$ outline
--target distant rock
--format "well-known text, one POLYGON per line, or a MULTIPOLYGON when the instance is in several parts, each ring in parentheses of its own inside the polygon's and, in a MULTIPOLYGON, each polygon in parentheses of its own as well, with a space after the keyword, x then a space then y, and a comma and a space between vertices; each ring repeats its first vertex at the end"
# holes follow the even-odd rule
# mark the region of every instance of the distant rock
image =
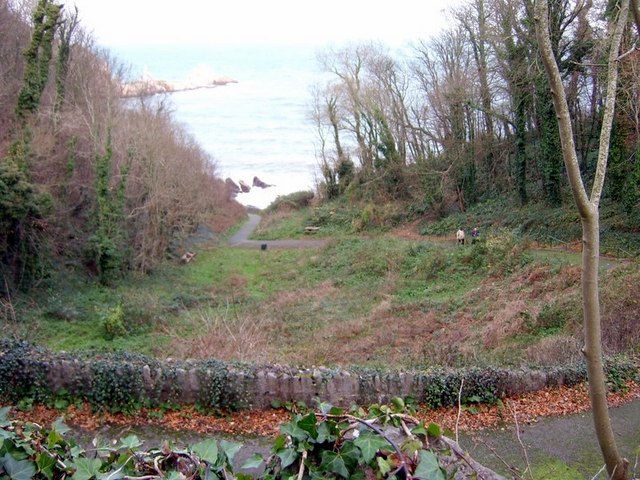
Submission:
POLYGON ((240 189, 242 193, 249 193, 251 189, 251 187, 242 180, 240 180, 239 183, 240 189))
POLYGON ((253 181, 252 183, 254 187, 264 188, 268 188, 273 186, 275 185, 268 184, 259 179, 257 176, 254 176, 253 181))
POLYGON ((141 79, 136 81, 125 83, 121 85, 121 93, 123 97, 132 97, 149 96, 160 93, 172 93, 174 92, 222 86, 232 83, 238 82, 230 77, 200 74, 183 83, 177 82, 173 83, 153 78, 146 70, 141 79))
POLYGON ((226 178, 225 181, 225 185, 229 194, 231 198, 235 197, 241 190, 239 186, 230 178, 226 178))

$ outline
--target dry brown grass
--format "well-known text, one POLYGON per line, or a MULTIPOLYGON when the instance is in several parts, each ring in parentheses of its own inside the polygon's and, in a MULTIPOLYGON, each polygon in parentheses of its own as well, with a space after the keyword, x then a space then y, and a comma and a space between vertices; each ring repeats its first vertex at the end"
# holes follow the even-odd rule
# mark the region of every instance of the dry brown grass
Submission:
POLYGON ((548 366, 563 364, 570 364, 578 362, 582 357, 581 349, 583 344, 580 338, 569 335, 560 335, 556 336, 542 338, 538 343, 527 348, 524 353, 524 357, 530 362, 537 365, 548 366))
POLYGON ((394 312, 388 299, 383 299, 367 316, 352 319, 342 324, 339 330, 333 333, 334 347, 331 353, 331 359, 337 362, 342 362, 347 360, 352 363, 385 363, 397 365, 420 362, 423 356, 424 346, 430 343, 433 337, 433 331, 440 327, 434 312, 423 313, 417 310, 412 312, 403 312, 401 316, 394 312))
POLYGON ((298 289, 291 291, 283 291, 276 294, 273 300, 269 303, 268 310, 280 310, 295 303, 306 302, 318 302, 336 293, 337 289, 331 281, 326 281, 313 288, 298 289))
POLYGON ((501 299, 500 303, 490 316, 487 317, 482 332, 482 342, 485 347, 490 349, 499 347, 505 340, 513 337, 524 330, 525 326, 526 320, 537 315, 537 310, 532 310, 533 305, 520 298, 514 299, 501 299))
POLYGON ((624 265, 615 270, 611 271, 609 276, 602 284, 606 285, 602 294, 602 331, 604 348, 607 353, 614 353, 635 348, 637 354, 640 343, 640 271, 636 268, 632 268, 624 265))
POLYGON ((291 208, 287 207, 286 204, 281 204, 278 209, 274 211, 270 211, 262 216, 259 224, 255 229, 254 233, 258 235, 262 234, 268 231, 271 227, 279 222, 284 219, 288 218, 291 214, 291 208))
MULTIPOLYGON (((202 333, 188 342, 176 336, 171 349, 180 351, 182 356, 214 357, 255 362, 285 363, 292 365, 381 365, 426 366, 431 365, 466 366, 503 360, 528 364, 549 365, 579 361, 582 332, 577 313, 572 310, 574 305, 579 309, 580 268, 573 266, 551 267, 547 265, 534 264, 523 268, 504 281, 489 277, 458 300, 460 307, 454 308, 447 304, 420 302, 400 305, 393 294, 401 279, 392 271, 376 289, 369 309, 353 311, 353 293, 343 289, 332 279, 310 288, 302 288, 277 292, 271 298, 240 318, 234 318, 232 309, 227 316, 200 318, 193 326, 202 333), (559 311, 571 311, 564 328, 550 336, 542 332, 539 316, 550 305, 556 305, 559 311)), ((608 329, 607 339, 619 346, 625 337, 637 339, 636 314, 640 308, 627 294, 605 295, 606 319, 616 316, 617 330, 608 329)), ((228 298, 230 303, 244 302, 248 282, 242 275, 235 275, 213 292, 215 297, 228 298)), ((620 284, 639 283, 638 279, 621 276, 620 284)))
POLYGON ((191 319, 192 328, 199 332, 197 336, 187 338, 179 331, 173 331, 167 332, 172 339, 167 350, 172 352, 172 356, 180 358, 210 358, 214 357, 223 360, 234 360, 260 363, 270 359, 268 338, 264 334, 270 330, 271 320, 249 316, 237 317, 229 313, 225 315, 199 314, 191 319))
POLYGON ((247 279, 243 275, 237 274, 232 274, 227 280, 226 282, 214 285, 211 290, 212 297, 220 304, 229 303, 233 304, 244 301, 248 298, 247 287, 247 279))

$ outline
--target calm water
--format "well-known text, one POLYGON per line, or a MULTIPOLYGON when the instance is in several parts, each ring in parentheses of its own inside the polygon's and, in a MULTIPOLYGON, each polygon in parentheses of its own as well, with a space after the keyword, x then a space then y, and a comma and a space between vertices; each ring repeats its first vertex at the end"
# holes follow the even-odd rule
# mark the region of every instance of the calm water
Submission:
POLYGON ((311 86, 323 79, 315 58, 320 47, 306 46, 269 47, 265 46, 251 47, 216 46, 203 48, 175 47, 119 47, 113 51, 118 58, 132 67, 132 78, 139 78, 145 70, 152 78, 176 82, 186 82, 205 75, 229 77, 239 82, 218 87, 173 93, 170 97, 176 117, 216 161, 218 174, 223 178, 229 177, 237 183, 241 180, 250 185, 254 176, 276 186, 266 189, 253 188, 249 194, 242 194, 237 197, 244 204, 265 208, 276 196, 302 190, 313 189, 317 163, 315 153, 316 136, 313 123, 310 119, 311 86))

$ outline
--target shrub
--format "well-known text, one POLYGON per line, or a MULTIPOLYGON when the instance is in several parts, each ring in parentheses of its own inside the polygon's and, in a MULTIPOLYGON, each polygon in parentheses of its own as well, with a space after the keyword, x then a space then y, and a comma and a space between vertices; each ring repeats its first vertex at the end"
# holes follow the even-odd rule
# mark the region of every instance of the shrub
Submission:
POLYGON ((481 242, 479 246, 486 257, 486 262, 491 274, 506 275, 514 271, 517 267, 525 265, 531 262, 532 256, 528 250, 526 243, 511 233, 506 231, 499 231, 486 236, 484 243, 481 242))
POLYGON ((279 196, 267 207, 266 212, 268 213, 281 210, 297 210, 305 208, 309 206, 315 195, 313 191, 299 191, 287 195, 279 196))
POLYGON ((104 339, 111 340, 119 336, 123 336, 127 334, 127 329, 125 326, 125 315, 124 310, 121 304, 119 304, 106 315, 103 320, 104 339))
POLYGON ((474 368, 449 371, 436 371, 425 378, 424 402, 432 409, 457 405, 459 401, 464 404, 473 403, 496 404, 504 395, 503 390, 507 371, 493 368, 474 368))
POLYGON ((537 333, 545 335, 549 335, 561 331, 567 322, 568 312, 562 308, 558 303, 547 303, 542 308, 537 317, 536 322, 534 327, 537 333))

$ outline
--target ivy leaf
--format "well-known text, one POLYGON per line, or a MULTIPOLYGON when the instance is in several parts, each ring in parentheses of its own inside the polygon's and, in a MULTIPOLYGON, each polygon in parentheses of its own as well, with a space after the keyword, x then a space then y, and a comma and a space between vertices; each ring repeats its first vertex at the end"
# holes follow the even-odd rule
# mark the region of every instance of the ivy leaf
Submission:
POLYGON ((3 460, 3 467, 11 480, 30 480, 36 475, 36 468, 32 462, 28 460, 15 460, 9 453, 5 453, 3 460))
POLYGON ((420 422, 417 426, 410 430, 415 435, 422 435, 427 436, 427 430, 425 427, 423 422, 420 422))
POLYGON ((182 474, 178 472, 174 471, 171 471, 167 477, 167 480, 185 480, 186 477, 182 474))
POLYGON ((74 460, 78 458, 83 454, 85 453, 85 450, 79 446, 76 445, 71 448, 70 453, 70 454, 74 460))
POLYGON ((332 441, 336 439, 336 437, 331 431, 330 425, 332 425, 333 423, 330 424, 327 420, 318 425, 316 443, 323 443, 327 441, 332 441))
POLYGON ((14 432, 2 429, 1 427, 0 430, 0 440, 5 439, 13 439, 17 436, 16 435, 14 432))
POLYGON ((124 473, 121 468, 110 472, 104 473, 103 473, 98 476, 98 480, 120 480, 124 478, 125 477, 125 473, 124 473))
POLYGON ((334 452, 330 451, 323 451, 322 458, 321 467, 324 471, 337 474, 345 478, 349 478, 349 473, 344 462, 343 458, 338 454, 334 452))
POLYGON ((64 443, 64 440, 60 434, 57 430, 53 429, 49 433, 47 437, 47 445, 48 449, 53 449, 56 445, 64 443))
POLYGON ((58 417, 52 424, 52 429, 54 430, 61 435, 65 435, 66 433, 70 431, 70 427, 67 426, 64 422, 64 421, 63 417, 58 417))
POLYGON ((98 459, 78 458, 73 465, 73 468, 76 470, 72 477, 71 476, 72 480, 89 480, 100 473, 99 470, 102 465, 102 461, 98 459))
POLYGON ((280 429, 282 433, 289 435, 293 438, 300 441, 307 439, 309 435, 306 431, 300 428, 297 421, 294 420, 286 424, 281 425, 280 429))
POLYGON ((56 465, 56 460, 47 454, 42 453, 37 456, 36 461, 36 465, 40 473, 50 480, 53 479, 53 470, 56 465))
POLYGON ((11 425, 11 421, 8 419, 8 415, 10 411, 11 407, 4 407, 0 408, 0 428, 3 428, 11 425))
POLYGON ((428 427, 427 432, 429 437, 438 438, 442 435, 441 431, 440 426, 434 423, 430 423, 428 427))
POLYGON ((396 412, 402 412, 406 409, 405 403, 403 399, 399 397, 394 397, 390 400, 396 412))
POLYGON ((298 455, 293 449, 289 448, 285 448, 277 452, 277 456, 281 459, 281 467, 284 469, 291 465, 296 460, 298 455))
POLYGON ((362 454, 359 448, 351 441, 344 443, 343 447, 341 448, 340 453, 346 465, 351 469, 355 469, 359 463, 362 457, 362 454))
POLYGON ((246 474, 238 473, 235 476, 235 480, 253 480, 255 479, 251 476, 246 474))
POLYGON ((303 418, 298 422, 298 426, 303 430, 308 433, 311 438, 315 440, 318 436, 317 427, 317 419, 315 413, 312 412, 303 418))
POLYGON ((329 412, 330 415, 338 416, 342 416, 344 414, 345 410, 341 408, 337 407, 333 407, 329 412))
POLYGON ((201 459, 211 464, 215 464, 218 459, 218 449, 216 441, 212 439, 209 439, 196 444, 192 447, 192 451, 198 455, 201 459))
POLYGON ((401 449, 402 451, 410 456, 412 456, 418 451, 422 449, 422 443, 420 440, 413 438, 415 439, 408 439, 402 444, 401 449))
POLYGON ((123 438, 119 442, 118 449, 126 449, 133 450, 142 445, 142 443, 138 437, 134 433, 123 438))
POLYGON ((443 470, 439 466, 437 457, 432 451, 420 450, 420 459, 417 467, 413 475, 414 478, 418 478, 424 480, 446 480, 443 470))
POLYGON ((382 457, 378 457, 377 460, 377 464, 379 469, 382 476, 382 477, 386 476, 386 474, 390 472, 392 467, 390 463, 382 457))
POLYGON ((275 452, 284 448, 285 448, 287 441, 287 439, 285 435, 278 435, 274 441, 272 449, 273 452, 275 452))
POLYGON ((257 453, 254 453, 251 457, 246 460, 245 463, 242 464, 241 469, 253 469, 258 468, 263 464, 264 460, 263 456, 257 453))
POLYGON ((221 450, 223 451, 229 463, 232 463, 234 456, 239 452, 243 445, 237 442, 232 442, 225 440, 221 440, 220 445, 221 450))
POLYGON ((382 437, 369 431, 365 431, 353 442, 361 449, 365 463, 369 463, 381 448, 390 446, 390 444, 382 437))

